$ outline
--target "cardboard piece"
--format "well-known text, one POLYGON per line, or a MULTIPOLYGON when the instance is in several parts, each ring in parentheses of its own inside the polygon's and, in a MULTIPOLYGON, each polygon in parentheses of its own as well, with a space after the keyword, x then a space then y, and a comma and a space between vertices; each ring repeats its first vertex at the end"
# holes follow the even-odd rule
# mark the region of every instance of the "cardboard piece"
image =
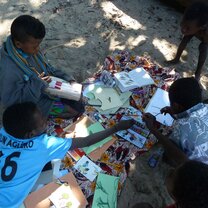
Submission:
MULTIPOLYGON (((99 142, 96 143, 88 147, 82 148, 87 155, 96 149, 102 147, 104 144, 112 139, 111 135, 110 137, 108 137, 99 142)), ((99 132, 105 129, 103 127, 99 122, 95 122, 97 123, 92 124, 88 127, 87 128, 89 135, 92 134, 99 132)))
MULTIPOLYGON (((72 124, 68 126, 63 130, 66 132, 72 132, 66 136, 70 137, 75 137, 74 139, 76 139, 76 137, 85 137, 85 136, 89 135, 89 133, 87 129, 90 125, 94 123, 88 116, 83 116, 78 119, 80 120, 78 120, 72 124)), ((110 137, 111 139, 105 142, 107 143, 100 145, 100 144, 95 148, 88 154, 88 157, 94 161, 96 161, 101 158, 102 154, 116 141, 116 138, 114 137, 110 137)))
POLYGON ((170 106, 169 95, 168 97, 168 92, 159 88, 158 88, 153 96, 149 102, 145 109, 145 112, 151 113, 152 115, 156 116, 156 120, 162 124, 167 126, 171 126, 173 122, 174 119, 168 114, 165 115, 160 113, 160 111, 163 107, 170 106))
MULTIPOLYGON (((50 203, 49 197, 52 193, 60 187, 60 185, 54 182, 48 184, 42 188, 34 192, 33 192, 25 199, 24 204, 26 208, 49 208, 51 205, 51 201, 50 203)), ((88 203, 85 197, 78 184, 77 183, 76 179, 72 173, 68 173, 68 174, 62 177, 61 180, 63 181, 67 181, 73 192, 75 196, 78 200, 80 204, 79 208, 84 208, 86 207, 88 203)))
POLYGON ((96 208, 100 207, 105 208, 116 208, 117 206, 117 193, 119 178, 105 174, 99 173, 97 179, 95 192, 93 200, 92 208, 96 208))
MULTIPOLYGON (((143 147, 150 132, 149 131, 145 126, 144 121, 143 123, 141 115, 142 116, 141 112, 137 110, 137 111, 132 108, 131 107, 130 112, 134 112, 134 114, 139 115, 134 119, 136 122, 136 124, 135 124, 127 130, 120 131, 116 133, 118 135, 124 139, 128 141, 133 144, 139 148, 143 148, 143 147)), ((124 116, 123 115, 122 120, 127 120, 131 118, 131 117, 124 116)), ((127 111, 128 113, 128 110, 127 111)))
POLYGON ((93 151, 89 154, 88 155, 89 158, 95 161, 99 160, 104 152, 111 146, 112 146, 117 139, 116 137, 112 137, 112 139, 110 140, 101 147, 98 148, 93 151))

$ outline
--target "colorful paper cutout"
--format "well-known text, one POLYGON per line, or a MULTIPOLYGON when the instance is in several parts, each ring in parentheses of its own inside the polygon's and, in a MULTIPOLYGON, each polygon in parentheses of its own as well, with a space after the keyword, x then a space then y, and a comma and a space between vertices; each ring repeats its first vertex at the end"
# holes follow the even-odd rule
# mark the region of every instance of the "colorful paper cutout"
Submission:
POLYGON ((93 200, 92 208, 116 208, 117 206, 117 193, 119 178, 105 174, 99 173, 97 179, 95 192, 93 200))

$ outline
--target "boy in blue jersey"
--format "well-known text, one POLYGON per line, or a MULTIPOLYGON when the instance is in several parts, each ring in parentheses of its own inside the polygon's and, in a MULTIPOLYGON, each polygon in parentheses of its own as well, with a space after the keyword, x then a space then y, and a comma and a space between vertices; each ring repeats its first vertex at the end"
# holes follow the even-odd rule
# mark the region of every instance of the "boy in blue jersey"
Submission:
POLYGON ((0 180, 0 208, 18 208, 22 203, 31 190, 39 176, 45 164, 54 159, 62 159, 69 149, 79 148, 91 145, 100 141, 118 131, 130 128, 135 123, 132 120, 122 121, 117 124, 113 127, 86 137, 73 139, 69 138, 64 139, 53 136, 49 136, 45 133, 46 127, 46 120, 35 104, 30 102, 24 102, 26 103, 12 105, 6 109, 3 115, 3 127, 0 131, 0 169, 1 173, 0 180))
POLYGON ((0 51, 1 60, 0 63, 0 99, 1 103, 5 108, 16 103, 26 102, 30 101, 36 103, 45 116, 51 115, 64 118, 71 118, 78 115, 84 111, 84 106, 81 101, 76 101, 61 99, 55 99, 44 92, 51 80, 50 76, 54 76, 65 80, 71 83, 75 82, 75 79, 70 75, 60 70, 56 69, 49 64, 41 52, 39 48, 42 41, 45 36, 45 25, 37 19, 29 15, 21 15, 12 22, 11 29, 11 34, 3 45, 0 51))

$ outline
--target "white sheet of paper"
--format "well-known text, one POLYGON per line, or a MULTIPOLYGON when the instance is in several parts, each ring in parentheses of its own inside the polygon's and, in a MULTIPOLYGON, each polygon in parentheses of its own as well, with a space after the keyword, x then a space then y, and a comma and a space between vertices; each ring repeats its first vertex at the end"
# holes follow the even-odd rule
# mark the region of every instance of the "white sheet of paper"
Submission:
POLYGON ((69 185, 62 184, 57 190, 51 194, 49 198, 52 203, 53 203, 56 208, 64 208, 68 207, 73 208, 78 208, 80 204, 80 203, 73 193, 69 185))
POLYGON ((85 156, 84 156, 75 164, 74 168, 77 170, 88 179, 92 182, 97 176, 99 172, 101 172, 102 169, 89 159, 85 156))
POLYGON ((140 67, 136 68, 136 69, 129 72, 130 77, 135 81, 133 82, 136 82, 140 87, 143 86, 154 84, 154 81, 150 76, 146 70, 142 67, 140 67))
POLYGON ((170 106, 169 95, 168 97, 168 92, 159 88, 158 88, 148 104, 145 109, 145 112, 151 113, 152 115, 156 116, 156 120, 162 124, 167 126, 171 126, 173 122, 174 119, 168 114, 164 115, 165 114, 160 114, 160 111, 163 107, 170 106))

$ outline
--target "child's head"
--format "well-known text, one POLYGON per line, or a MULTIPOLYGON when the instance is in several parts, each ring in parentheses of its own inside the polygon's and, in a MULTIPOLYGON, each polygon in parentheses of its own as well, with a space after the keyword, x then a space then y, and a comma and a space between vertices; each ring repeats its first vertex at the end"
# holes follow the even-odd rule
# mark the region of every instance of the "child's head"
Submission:
POLYGON ((176 169, 167 177, 166 182, 167 187, 168 191, 180 208, 208 208, 208 167, 207 165, 200 162, 194 161, 188 161, 176 169))
POLYGON ((14 20, 11 26, 11 37, 13 42, 16 47, 20 49, 24 52, 28 54, 35 54, 38 52, 40 44, 45 35, 45 26, 37 19, 29 15, 21 15, 14 20))
POLYGON ((205 29, 208 25, 208 6, 206 3, 198 2, 191 5, 191 6, 187 8, 183 17, 181 24, 181 30, 184 35, 194 35, 201 30, 205 29))
POLYGON ((176 80, 170 87, 169 92, 169 96, 171 108, 174 114, 180 113, 184 111, 189 109, 199 103, 202 102, 202 91, 200 86, 196 79, 192 78, 183 78, 176 80))
POLYGON ((35 137, 41 134, 45 131, 46 127, 46 119, 44 119, 40 111, 34 103, 30 102, 27 102, 19 104, 15 104, 9 107, 4 111, 3 116, 3 126, 6 132, 16 138, 22 139, 35 137))

